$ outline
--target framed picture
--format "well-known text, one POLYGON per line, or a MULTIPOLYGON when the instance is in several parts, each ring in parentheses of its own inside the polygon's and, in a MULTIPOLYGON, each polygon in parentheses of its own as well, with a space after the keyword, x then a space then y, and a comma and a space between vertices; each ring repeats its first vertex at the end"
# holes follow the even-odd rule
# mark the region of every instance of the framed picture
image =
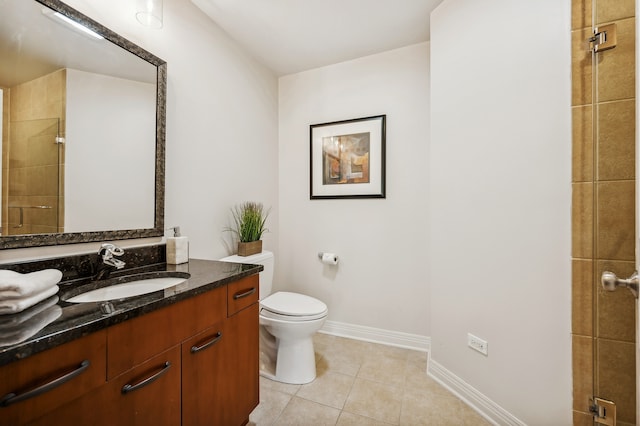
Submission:
POLYGON ((385 198, 385 149, 386 115, 310 125, 310 199, 351 198, 385 198))

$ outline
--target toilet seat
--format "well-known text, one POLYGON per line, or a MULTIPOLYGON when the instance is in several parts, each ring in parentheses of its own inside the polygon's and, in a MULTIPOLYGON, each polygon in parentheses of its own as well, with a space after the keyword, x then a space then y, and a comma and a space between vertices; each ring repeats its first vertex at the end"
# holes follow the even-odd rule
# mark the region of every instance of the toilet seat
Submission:
POLYGON ((326 317, 328 310, 326 304, 312 297, 301 294, 289 292, 277 292, 260 301, 261 310, 260 315, 269 318, 291 321, 308 321, 326 317))

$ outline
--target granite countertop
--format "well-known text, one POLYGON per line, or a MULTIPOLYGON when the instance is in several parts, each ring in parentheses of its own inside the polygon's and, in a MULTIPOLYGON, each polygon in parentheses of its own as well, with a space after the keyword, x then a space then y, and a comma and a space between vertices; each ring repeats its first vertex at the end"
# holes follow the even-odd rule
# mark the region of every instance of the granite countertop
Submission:
POLYGON ((149 266, 142 271, 146 276, 162 276, 168 274, 176 276, 190 276, 186 281, 175 286, 148 294, 105 302, 71 303, 64 301, 79 293, 106 285, 117 284, 126 274, 102 281, 78 282, 61 282, 58 294, 18 314, 0 316, 0 366, 19 360, 113 325, 211 290, 262 271, 263 266, 206 260, 191 259, 188 263, 177 265, 170 265, 163 263, 149 266))

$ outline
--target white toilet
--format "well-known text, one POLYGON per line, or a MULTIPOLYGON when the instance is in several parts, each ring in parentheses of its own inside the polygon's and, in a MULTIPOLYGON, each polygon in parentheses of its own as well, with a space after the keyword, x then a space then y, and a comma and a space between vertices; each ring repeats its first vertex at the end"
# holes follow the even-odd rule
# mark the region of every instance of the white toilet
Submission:
POLYGON ((293 384, 304 384, 313 381, 317 375, 312 337, 322 326, 328 314, 327 306, 322 302, 312 297, 296 293, 282 291, 271 294, 273 278, 274 256, 272 252, 265 251, 251 256, 231 256, 220 259, 220 261, 250 264, 261 264, 265 269, 260 274, 260 375, 276 381, 293 384))

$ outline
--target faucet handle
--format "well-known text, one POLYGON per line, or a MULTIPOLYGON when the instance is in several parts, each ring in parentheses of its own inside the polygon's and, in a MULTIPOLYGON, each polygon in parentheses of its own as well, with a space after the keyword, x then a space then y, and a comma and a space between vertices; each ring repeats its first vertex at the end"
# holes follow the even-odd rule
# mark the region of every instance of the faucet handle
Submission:
POLYGON ((103 243, 98 253, 100 255, 104 257, 106 256, 110 257, 114 255, 116 256, 120 256, 124 254, 124 249, 113 244, 109 243, 103 243))

